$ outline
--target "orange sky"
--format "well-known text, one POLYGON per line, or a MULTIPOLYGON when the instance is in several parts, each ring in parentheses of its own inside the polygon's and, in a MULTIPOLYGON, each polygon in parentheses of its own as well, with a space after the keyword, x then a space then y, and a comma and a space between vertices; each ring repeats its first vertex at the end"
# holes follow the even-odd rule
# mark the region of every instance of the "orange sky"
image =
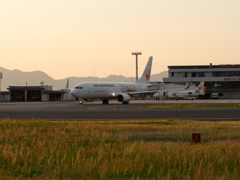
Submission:
POLYGON ((135 57, 130 54, 135 51, 141 51, 143 55, 139 57, 139 77, 146 64, 149 56, 153 56, 153 62, 152 75, 168 69, 167 65, 203 65, 211 63, 218 64, 240 64, 240 10, 240 0, 234 0, 203 0, 199 1, 193 0, 104 0, 73 0, 69 1, 63 0, 43 0, 39 1, 27 0, 1 0, 0 5, 0 66, 9 69, 18 69, 24 71, 42 70, 54 78, 59 79, 72 76, 93 76, 94 72, 100 77, 104 77, 113 74, 128 76, 135 76, 135 57))

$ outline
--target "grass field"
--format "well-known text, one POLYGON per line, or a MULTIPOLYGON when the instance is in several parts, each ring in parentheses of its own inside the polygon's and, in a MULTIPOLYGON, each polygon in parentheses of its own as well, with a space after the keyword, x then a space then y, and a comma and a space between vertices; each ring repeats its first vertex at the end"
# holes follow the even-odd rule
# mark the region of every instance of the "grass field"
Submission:
POLYGON ((34 120, 28 121, 0 120, 0 179, 7 179, 26 178, 41 179, 47 178, 54 179, 160 179, 240 179, 240 122, 208 122, 196 121, 170 120, 150 120, 128 121, 56 121, 34 120), (203 141, 197 145, 191 145, 192 132, 201 132, 203 141))
POLYGON ((193 108, 191 109, 210 108, 240 108, 240 105, 238 104, 226 104, 218 105, 220 104, 213 105, 215 104, 208 104, 210 105, 206 104, 178 104, 168 105, 163 103, 160 105, 152 105, 144 107, 143 109, 189 109, 193 108))

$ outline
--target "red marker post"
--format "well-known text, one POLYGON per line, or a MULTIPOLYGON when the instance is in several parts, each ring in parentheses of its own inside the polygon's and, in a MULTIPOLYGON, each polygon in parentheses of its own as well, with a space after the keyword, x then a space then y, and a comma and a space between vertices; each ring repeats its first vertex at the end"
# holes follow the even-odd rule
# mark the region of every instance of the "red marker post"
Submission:
POLYGON ((193 145, 196 144, 200 143, 201 139, 201 133, 192 133, 192 143, 193 145))

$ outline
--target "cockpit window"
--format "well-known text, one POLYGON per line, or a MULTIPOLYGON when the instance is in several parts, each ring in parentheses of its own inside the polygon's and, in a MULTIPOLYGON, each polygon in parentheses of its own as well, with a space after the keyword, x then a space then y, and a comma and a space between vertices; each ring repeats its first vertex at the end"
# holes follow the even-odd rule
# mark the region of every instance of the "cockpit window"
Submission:
POLYGON ((75 89, 83 89, 83 87, 75 87, 75 89))

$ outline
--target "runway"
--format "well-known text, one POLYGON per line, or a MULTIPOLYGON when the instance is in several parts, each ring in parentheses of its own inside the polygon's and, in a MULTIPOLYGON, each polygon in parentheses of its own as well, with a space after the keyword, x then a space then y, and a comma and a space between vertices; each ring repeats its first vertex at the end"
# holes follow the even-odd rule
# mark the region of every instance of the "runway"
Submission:
POLYGON ((187 104, 185 103, 204 104, 240 104, 240 100, 196 100, 190 101, 186 100, 176 101, 164 100, 166 101, 142 100, 132 100, 129 105, 124 105, 115 101, 110 101, 110 104, 106 105, 102 105, 100 101, 85 103, 83 105, 79 105, 77 101, 65 102, 16 102, 0 103, 0 119, 36 119, 59 120, 118 120, 151 119, 189 119, 196 120, 219 121, 240 121, 240 108, 212 109, 141 109, 149 105, 155 105, 176 104, 180 103, 187 104))

